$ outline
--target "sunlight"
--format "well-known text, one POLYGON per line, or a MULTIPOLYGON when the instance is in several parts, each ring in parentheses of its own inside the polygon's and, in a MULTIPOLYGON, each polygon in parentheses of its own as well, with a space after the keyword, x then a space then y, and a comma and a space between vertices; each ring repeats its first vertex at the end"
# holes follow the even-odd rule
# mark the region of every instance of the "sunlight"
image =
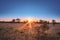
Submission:
POLYGON ((32 28, 32 25, 36 20, 32 18, 26 18, 21 21, 27 21, 23 26, 22 25, 20 29, 19 27, 19 30, 23 30, 28 29, 29 31, 30 32, 32 28))
POLYGON ((34 21, 30 18, 26 20, 28 20, 28 22, 32 22, 34 21))
POLYGON ((34 19, 30 18, 27 18, 28 23, 30 23, 34 22, 34 19))

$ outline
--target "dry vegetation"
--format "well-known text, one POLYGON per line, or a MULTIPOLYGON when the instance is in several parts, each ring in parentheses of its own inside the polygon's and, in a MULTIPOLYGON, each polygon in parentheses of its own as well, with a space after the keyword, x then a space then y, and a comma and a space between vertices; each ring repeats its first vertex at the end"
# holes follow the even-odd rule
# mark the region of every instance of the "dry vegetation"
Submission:
POLYGON ((52 25, 54 24, 48 24, 44 26, 48 26, 49 28, 45 30, 46 29, 42 29, 43 24, 39 24, 35 23, 31 24, 31 27, 33 28, 29 29, 28 27, 29 25, 28 24, 26 25, 22 23, 0 23, 0 40, 60 40, 59 36, 60 38, 60 33, 57 32, 60 32, 60 24, 52 25), (25 26, 22 30, 21 28, 25 25, 25 26))

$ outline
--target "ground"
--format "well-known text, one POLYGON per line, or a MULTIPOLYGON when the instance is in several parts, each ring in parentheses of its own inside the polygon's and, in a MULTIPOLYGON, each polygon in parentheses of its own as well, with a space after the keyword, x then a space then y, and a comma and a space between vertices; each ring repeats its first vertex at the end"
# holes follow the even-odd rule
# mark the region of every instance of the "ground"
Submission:
POLYGON ((60 34, 60 24, 54 24, 56 25, 50 24, 48 24, 49 29, 45 31, 44 30, 44 34, 41 30, 41 25, 43 24, 33 23, 0 23, 0 40, 60 40, 59 36, 60 34), (59 32, 59 33, 58 34, 58 32, 59 32), (45 36, 45 34, 46 34, 46 35, 45 36))

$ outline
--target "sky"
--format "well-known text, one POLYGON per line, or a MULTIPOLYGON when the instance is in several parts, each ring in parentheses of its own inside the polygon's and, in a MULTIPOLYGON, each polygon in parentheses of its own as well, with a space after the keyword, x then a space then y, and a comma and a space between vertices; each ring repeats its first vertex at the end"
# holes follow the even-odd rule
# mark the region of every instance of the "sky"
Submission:
POLYGON ((60 0, 0 0, 0 18, 19 18, 32 17, 36 18, 49 19, 60 19, 60 0))

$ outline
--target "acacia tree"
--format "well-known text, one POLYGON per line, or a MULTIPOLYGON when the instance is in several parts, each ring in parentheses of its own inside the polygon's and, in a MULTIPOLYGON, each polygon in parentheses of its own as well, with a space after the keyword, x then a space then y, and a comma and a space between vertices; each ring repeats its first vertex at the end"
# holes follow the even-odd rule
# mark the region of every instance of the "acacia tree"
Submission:
POLYGON ((43 22, 43 20, 38 21, 42 24, 43 22))
POLYGON ((15 22, 15 19, 12 19, 12 22, 15 22))
POLYGON ((20 22, 20 19, 18 18, 15 20, 18 22, 20 22))
POLYGON ((55 25, 56 21, 54 20, 52 20, 52 24, 55 25))

